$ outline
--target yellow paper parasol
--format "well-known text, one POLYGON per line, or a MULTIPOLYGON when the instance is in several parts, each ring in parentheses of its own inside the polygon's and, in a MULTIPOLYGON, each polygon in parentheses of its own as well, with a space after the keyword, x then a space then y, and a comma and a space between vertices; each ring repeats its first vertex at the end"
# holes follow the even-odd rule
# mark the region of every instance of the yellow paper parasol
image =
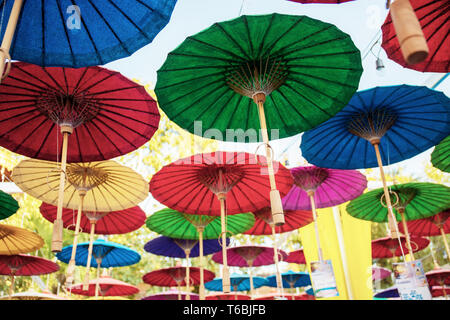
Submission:
POLYGON ((17 254, 28 253, 39 249, 44 245, 44 241, 38 234, 25 229, 13 226, 2 224, 0 224, 0 255, 13 255, 17 254))
MULTIPOLYGON (((73 284, 73 273, 75 266, 76 249, 80 227, 81 214, 82 210, 94 212, 108 212, 127 209, 135 206, 147 197, 149 188, 148 183, 135 171, 114 161, 105 161, 67 164, 66 173, 67 184, 64 189, 64 196, 63 207, 71 209, 78 209, 73 245, 72 256, 67 269, 66 286, 73 284)), ((15 183, 25 192, 36 198, 48 203, 56 205, 58 201, 59 172, 56 168, 56 163, 52 162, 34 159, 28 159, 20 162, 13 170, 13 178, 15 183)), ((89 269, 92 250, 93 234, 91 234, 87 269, 89 269)))
POLYGON ((42 292, 44 293, 38 292, 29 291, 27 292, 18 293, 11 295, 13 296, 8 296, 0 297, 0 300, 68 300, 67 298, 49 293, 47 292, 42 292))

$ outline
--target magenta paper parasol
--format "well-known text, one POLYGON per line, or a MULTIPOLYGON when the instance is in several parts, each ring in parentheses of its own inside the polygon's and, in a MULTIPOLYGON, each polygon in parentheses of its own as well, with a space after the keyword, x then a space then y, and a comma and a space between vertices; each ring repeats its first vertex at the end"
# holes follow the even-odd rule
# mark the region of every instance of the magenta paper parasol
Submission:
POLYGON ((372 280, 375 281, 380 281, 387 278, 391 276, 392 272, 388 269, 382 267, 374 266, 372 268, 372 280))

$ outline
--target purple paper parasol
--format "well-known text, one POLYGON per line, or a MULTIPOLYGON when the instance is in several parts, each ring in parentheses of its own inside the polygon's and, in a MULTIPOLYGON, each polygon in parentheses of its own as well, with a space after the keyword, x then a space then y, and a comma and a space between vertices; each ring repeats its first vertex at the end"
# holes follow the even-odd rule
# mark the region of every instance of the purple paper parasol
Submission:
POLYGON ((294 184, 290 191, 282 200, 284 210, 312 210, 308 193, 313 193, 316 208, 325 208, 338 205, 354 199, 363 193, 367 186, 367 180, 365 176, 356 170, 346 170, 322 168, 315 166, 308 166, 304 167, 291 168, 291 173, 294 179, 294 184))

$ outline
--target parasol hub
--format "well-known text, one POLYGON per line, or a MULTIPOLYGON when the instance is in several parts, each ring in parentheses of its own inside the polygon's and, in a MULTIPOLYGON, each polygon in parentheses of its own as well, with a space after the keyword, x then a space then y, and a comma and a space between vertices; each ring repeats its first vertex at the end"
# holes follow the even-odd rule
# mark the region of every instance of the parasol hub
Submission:
POLYGON ((238 183, 239 183, 244 176, 244 174, 241 169, 237 166, 222 165, 220 166, 214 164, 199 170, 198 175, 199 181, 201 181, 208 189, 219 197, 220 193, 224 197, 228 191, 229 191, 238 183))
POLYGON ((372 145, 378 145, 380 144, 380 140, 382 140, 378 137, 372 137, 374 138, 370 138, 369 141, 372 145))
POLYGON ((349 132, 370 142, 372 145, 379 144, 381 139, 394 124, 396 122, 397 116, 390 111, 385 108, 380 108, 367 112, 355 114, 348 123, 347 128, 349 132))
POLYGON ((89 219, 91 224, 95 224, 105 216, 109 213, 105 212, 85 212, 86 217, 89 219))
POLYGON ((69 123, 61 123, 60 125, 60 129, 62 134, 66 133, 71 134, 73 133, 73 128, 71 124, 69 123))
POLYGON ((266 97, 266 93, 261 91, 257 91, 259 92, 255 92, 252 96, 252 98, 255 103, 255 104, 264 103, 265 103, 266 97))
POLYGON ((88 191, 104 183, 108 180, 108 172, 101 168, 87 165, 83 164, 75 164, 73 163, 68 165, 67 172, 67 176, 70 183, 78 190, 88 191))
POLYGON ((224 200, 226 200, 226 193, 219 193, 218 192, 217 197, 219 200, 219 201, 224 200))

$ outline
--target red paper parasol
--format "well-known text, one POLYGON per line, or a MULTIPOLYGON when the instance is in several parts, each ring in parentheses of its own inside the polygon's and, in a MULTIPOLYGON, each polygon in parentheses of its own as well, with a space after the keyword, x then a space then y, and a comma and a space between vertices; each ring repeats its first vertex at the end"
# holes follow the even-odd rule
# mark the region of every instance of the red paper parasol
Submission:
MULTIPOLYGON (((372 259, 389 258, 395 257, 402 256, 402 251, 399 244, 399 239, 400 239, 403 251, 407 251, 406 240, 406 236, 399 236, 399 238, 394 238, 388 237, 380 238, 372 241, 372 259)), ((417 252, 426 248, 430 242, 427 238, 413 236, 410 238, 413 252, 417 252)))
POLYGON ((160 117, 156 102, 146 91, 144 87, 126 78, 119 73, 100 67, 92 67, 75 69, 54 67, 43 68, 39 66, 16 61, 11 68, 10 76, 0 85, 0 145, 14 152, 33 158, 51 161, 61 161, 57 219, 55 220, 52 247, 52 252, 60 252, 62 248, 62 208, 64 193, 66 162, 87 162, 107 160, 131 152, 150 140, 158 127, 160 117))
POLYGON ((110 277, 103 274, 99 279, 94 279, 89 281, 89 285, 88 290, 83 290, 83 284, 77 284, 70 287, 68 289, 71 293, 80 295, 89 296, 96 296, 96 291, 95 289, 98 281, 99 287, 99 292, 101 296, 124 296, 133 295, 139 292, 139 288, 119 280, 110 277))
MULTIPOLYGON (((271 205, 271 184, 266 175, 268 174, 267 161, 265 157, 242 152, 218 152, 199 154, 179 160, 164 167, 154 175, 150 182, 150 191, 155 199, 172 209, 189 214, 195 214, 215 216, 221 216, 222 236, 222 243, 226 243, 226 215, 257 211, 271 205)), ((274 177, 279 192, 283 197, 290 190, 293 180, 289 170, 274 160, 272 164, 275 171, 274 177)), ((229 273, 225 253, 226 247, 224 244, 222 252, 224 258, 223 277, 223 293, 230 293, 230 284, 229 273)))
POLYGON ((430 289, 432 297, 439 297, 444 296, 447 301, 449 294, 450 296, 450 287, 434 286, 430 289))
POLYGON ((306 259, 304 254, 303 249, 302 249, 294 251, 290 252, 289 251, 287 258, 283 261, 290 263, 302 264, 306 264, 306 259))
POLYGON ((401 51, 397 34, 392 21, 391 14, 388 15, 382 27, 383 38, 382 45, 389 58, 404 67, 423 72, 450 72, 450 52, 448 42, 450 23, 449 15, 450 3, 448 0, 409 0, 410 3, 418 20, 427 43, 429 52, 427 58, 422 62, 414 64, 407 64, 401 51))
MULTIPOLYGON (((95 234, 101 234, 105 235, 116 234, 125 234, 136 230, 145 224, 146 216, 145 212, 138 206, 136 206, 128 209, 106 213, 107 212, 88 212, 84 211, 80 221, 81 232, 90 233, 92 224, 95 223, 95 234)), ((75 225, 77 212, 71 209, 63 208, 63 227, 71 230, 75 230, 75 225)), ((43 202, 40 207, 40 212, 45 219, 51 222, 55 221, 56 215, 57 207, 43 202)))
POLYGON ((168 290, 170 291, 160 292, 143 298, 140 300, 179 300, 180 295, 181 296, 181 300, 186 300, 186 297, 189 296, 189 300, 199 300, 199 295, 197 294, 192 293, 188 292, 180 292, 173 290, 168 290))
POLYGON ((237 294, 237 292, 233 293, 223 294, 225 293, 207 295, 205 299, 208 300, 250 300, 251 298, 250 296, 242 294, 237 294))
POLYGON ((429 286, 450 286, 450 269, 436 268, 424 274, 426 275, 429 286))
POLYGON ((0 255, 0 275, 7 275, 11 276, 10 296, 12 295, 14 286, 14 276, 25 276, 40 275, 52 273, 57 271, 60 269, 59 265, 49 260, 40 257, 27 255, 23 254, 19 254, 15 255, 0 255))

